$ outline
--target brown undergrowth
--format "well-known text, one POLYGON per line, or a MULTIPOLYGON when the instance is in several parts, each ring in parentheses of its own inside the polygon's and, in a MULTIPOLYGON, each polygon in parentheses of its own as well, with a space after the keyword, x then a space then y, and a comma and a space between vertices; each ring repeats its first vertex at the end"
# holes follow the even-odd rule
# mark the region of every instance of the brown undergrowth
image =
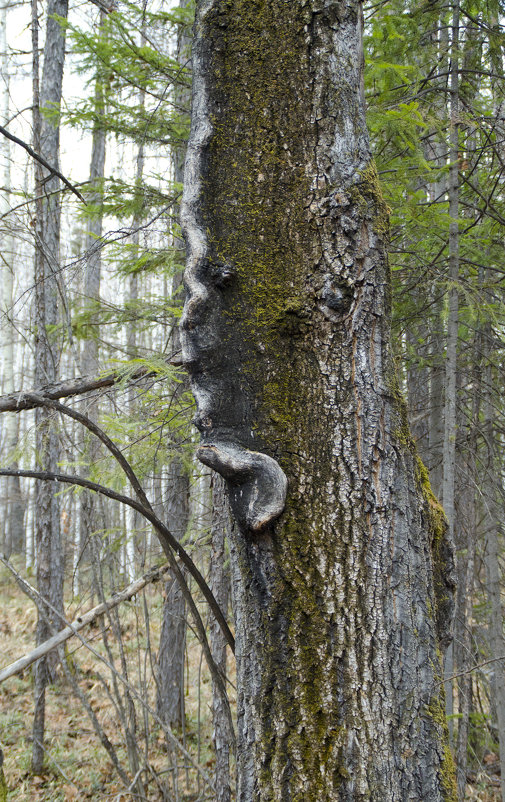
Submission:
MULTIPOLYGON (((118 802, 129 802, 143 797, 126 790, 99 740, 83 707, 64 678, 48 688, 46 699, 46 770, 43 776, 33 776, 30 771, 33 692, 31 669, 5 681, 0 686, 0 742, 4 751, 4 766, 9 802, 62 802, 73 799, 118 802)), ((149 770, 143 773, 146 799, 150 802, 174 798, 173 775, 177 772, 177 798, 182 802, 213 799, 212 793, 180 752, 170 755, 162 729, 136 700, 135 704, 139 745, 149 770), (161 788, 164 782, 170 786, 164 798, 161 788)), ((122 606, 120 613, 120 629, 130 682, 145 694, 151 707, 155 709, 155 684, 151 674, 159 636, 162 608, 162 586, 158 583, 146 589, 145 596, 122 606), (150 651, 145 630, 145 614, 148 610, 150 651)), ((214 760, 211 743, 211 681, 198 645, 189 628, 186 665, 186 730, 175 733, 195 760, 211 778, 214 760)), ((118 712, 113 702, 114 692, 111 673, 104 664, 74 637, 67 642, 67 662, 114 748, 123 767, 129 772, 125 740, 118 712), (107 689, 98 675, 104 678, 107 689)), ((11 577, 3 567, 0 571, 0 667, 5 666, 33 649, 36 613, 33 603, 19 590, 11 577)), ((84 633, 93 648, 105 656, 100 625, 95 625, 84 633)), ((109 625, 108 633, 116 668, 121 668, 118 644, 109 625)), ((66 611, 69 620, 78 613, 78 604, 71 602, 66 611)), ((89 599, 81 604, 83 612, 93 606, 89 599)))
MULTIPOLYGON (((108 802, 132 802, 140 797, 125 791, 83 708, 64 679, 49 688, 47 695, 47 767, 44 776, 33 776, 30 770, 33 697, 31 674, 30 669, 0 684, 0 742, 4 751, 4 766, 9 802, 65 802, 78 799, 108 802)), ((214 760, 211 745, 211 682, 197 643, 189 630, 186 672, 186 731, 176 733, 185 742, 187 750, 211 777, 214 760)), ((5 568, 0 568, 0 667, 6 666, 33 648, 36 613, 33 603, 19 590, 5 568)), ((110 682, 110 673, 90 651, 74 638, 68 641, 67 657, 72 669, 123 764, 127 766, 126 749, 120 723, 112 702, 98 677, 98 671, 110 682)), ((136 668, 147 658, 145 632, 141 631, 140 623, 144 621, 143 600, 123 605, 120 616, 121 632, 133 684, 136 668)), ((496 755, 489 754, 480 770, 470 775, 466 797, 467 802, 499 802, 500 794, 496 755)), ((149 764, 162 781, 174 767, 168 756, 163 730, 151 719, 147 747, 149 764)), ((195 772, 179 754, 177 759, 179 802, 214 799, 212 793, 198 782, 195 772)), ((148 587, 145 596, 149 617, 149 634, 154 654, 159 636, 162 606, 161 584, 148 587)), ((100 627, 94 626, 86 631, 86 638, 99 653, 104 654, 100 627)), ((160 789, 151 781, 147 786, 146 798, 151 802, 164 799, 160 789)), ((67 606, 67 619, 77 614, 79 605, 74 602, 67 606)), ((155 687, 151 680, 147 692, 150 705, 154 707, 155 687)), ((88 598, 80 603, 83 610, 93 606, 88 598)), ((118 658, 118 650, 109 628, 109 635, 114 646, 114 658, 118 658)))

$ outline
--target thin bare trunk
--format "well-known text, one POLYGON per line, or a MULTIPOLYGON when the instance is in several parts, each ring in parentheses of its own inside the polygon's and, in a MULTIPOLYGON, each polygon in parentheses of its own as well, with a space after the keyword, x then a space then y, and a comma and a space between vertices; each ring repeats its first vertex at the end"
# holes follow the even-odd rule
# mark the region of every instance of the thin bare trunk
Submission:
MULTIPOLYGON (((13 324, 14 276, 15 269, 14 258, 14 241, 8 220, 1 234, 1 244, 2 260, 0 270, 1 313, 0 332, 2 339, 2 364, 3 393, 12 393, 14 389, 15 329, 13 324)), ((6 482, 7 491, 4 512, 4 535, 3 552, 9 556, 12 552, 19 553, 24 549, 24 507, 19 478, 11 477, 6 482)), ((2 113, 2 124, 7 127, 9 119, 9 97, 10 93, 9 66, 6 35, 8 7, 5 3, 0 12, 0 40, 2 113)), ((7 138, 2 138, 1 144, 2 166, 2 188, 0 196, 0 215, 5 218, 10 206, 11 168, 11 154, 10 143, 7 138)), ((18 420, 16 415, 10 413, 3 422, 5 447, 10 467, 17 470, 18 462, 12 457, 18 442, 18 420)))
MULTIPOLYGON (((54 336, 58 321, 58 292, 60 248, 60 223, 61 215, 58 178, 44 178, 44 170, 37 164, 35 168, 35 195, 40 199, 36 204, 35 239, 35 385, 40 386, 57 381, 59 355, 54 336)), ((59 122, 42 116, 41 109, 50 109, 53 113, 60 108, 65 50, 65 33, 55 16, 67 18, 68 0, 50 0, 47 10, 47 18, 42 79, 39 91, 38 35, 37 2, 33 0, 32 10, 34 147, 50 164, 59 165, 59 122)), ((58 610, 63 611, 63 551, 61 540, 57 484, 40 482, 36 487, 36 537, 38 590, 58 610)), ((36 774, 42 772, 44 759, 45 691, 50 669, 53 676, 55 661, 50 656, 36 663, 34 688, 35 706, 33 737, 32 770, 36 774)), ((47 470, 56 471, 59 460, 58 436, 53 424, 51 411, 42 408, 36 411, 37 434, 36 439, 37 460, 47 470)), ((37 626, 37 644, 42 643, 52 634, 48 622, 39 615, 37 626)), ((57 630, 60 626, 59 617, 51 615, 52 624, 57 630)))
MULTIPOLYGON (((443 486, 442 499, 449 526, 448 537, 453 543, 455 527, 455 475, 457 419, 457 369, 459 301, 459 152, 459 0, 453 6, 450 79, 451 119, 450 135, 449 204, 450 223, 449 236, 448 315, 446 349, 443 466, 443 486)), ((453 727, 453 684, 449 680, 446 685, 446 713, 449 717, 449 728, 452 739, 453 727)), ((453 675, 453 648, 450 644, 446 654, 444 674, 448 677, 453 675)))
MULTIPOLYGON (((159 716, 171 726, 182 726, 185 720, 184 671, 186 632, 186 606, 184 597, 173 575, 171 579, 166 585, 162 629, 160 635, 158 658, 158 679, 157 708, 159 716)), ((173 453, 168 467, 166 512, 168 525, 178 538, 182 538, 186 532, 190 516, 190 482, 188 470, 180 452, 183 438, 175 431, 173 437, 173 453)), ((190 36, 186 29, 182 27, 178 40, 178 60, 182 68, 190 58, 190 36)), ((176 182, 183 183, 185 146, 174 150, 174 178, 176 182)), ((189 108, 188 89, 177 90, 177 103, 182 108, 189 108)), ((179 270, 172 278, 172 294, 176 298, 182 282, 182 274, 179 270)), ((180 351, 180 341, 178 329, 174 326, 171 345, 173 355, 180 351)), ((186 388, 186 381, 174 389, 174 404, 178 403, 186 388)), ((183 243, 177 238, 173 245, 182 252, 183 243)), ((180 0, 179 6, 184 7, 188 6, 188 0, 180 0)))
MULTIPOLYGON (((93 131, 90 170, 90 182, 92 190, 89 200, 97 209, 89 220, 84 250, 89 254, 84 274, 84 304, 89 307, 90 318, 87 329, 88 334, 83 345, 81 357, 81 371, 83 375, 97 376, 99 367, 98 332, 98 305, 100 301, 101 266, 101 248, 97 247, 103 226, 103 183, 106 153, 106 134, 103 120, 105 109, 105 95, 103 85, 103 70, 98 69, 95 85, 95 111, 97 119, 93 131)), ((76 550, 74 566, 74 591, 79 593, 81 568, 89 537, 100 528, 98 519, 96 499, 90 494, 85 493, 80 495, 79 526, 79 540, 76 550)), ((98 457, 99 449, 96 438, 85 436, 84 445, 87 460, 92 465, 98 457)), ((95 422, 98 418, 98 400, 93 400, 87 407, 87 415, 95 422)), ((103 26, 105 14, 101 11, 99 25, 103 26)))

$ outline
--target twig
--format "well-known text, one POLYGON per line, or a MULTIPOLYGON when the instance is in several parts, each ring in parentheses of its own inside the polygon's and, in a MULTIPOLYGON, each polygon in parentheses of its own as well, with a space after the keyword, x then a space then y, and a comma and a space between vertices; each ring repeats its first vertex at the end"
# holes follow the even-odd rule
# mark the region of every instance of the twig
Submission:
MULTIPOLYGON (((30 652, 9 665, 0 671, 0 683, 26 669, 36 661, 67 640, 74 635, 81 629, 109 610, 130 599, 146 586, 159 580, 163 574, 169 570, 170 566, 166 565, 153 569, 104 602, 96 606, 84 614, 77 617, 62 630, 41 644, 30 652)), ((16 580, 23 583, 24 588, 30 589, 30 598, 34 599, 33 588, 16 573, 16 580)), ((11 564, 0 554, 0 561, 13 572, 11 564)))
POLYGON ((0 133, 10 140, 24 148, 30 156, 47 169, 54 176, 59 178, 86 206, 86 201, 78 190, 55 168, 50 165, 42 156, 38 154, 25 142, 9 132, 7 129, 0 125, 0 133))
POLYGON ((493 658, 491 658, 476 665, 471 668, 461 672, 457 673, 445 678, 439 682, 439 685, 445 684, 445 683, 466 675, 480 669, 485 666, 495 662, 505 661, 505 655, 493 658))

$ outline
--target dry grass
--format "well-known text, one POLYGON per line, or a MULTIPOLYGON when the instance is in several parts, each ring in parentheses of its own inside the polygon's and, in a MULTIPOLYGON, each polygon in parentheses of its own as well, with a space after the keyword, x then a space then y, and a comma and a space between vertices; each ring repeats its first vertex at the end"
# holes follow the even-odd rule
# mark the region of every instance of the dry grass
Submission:
MULTIPOLYGON (((0 738, 5 754, 5 773, 9 790, 9 802, 62 802, 73 799, 116 802, 128 802, 139 797, 126 792, 81 705, 63 680, 47 692, 47 770, 43 777, 34 777, 30 771, 33 703, 31 673, 29 669, 23 675, 12 678, 0 685, 0 738)), ((213 764, 210 715, 211 683, 197 643, 190 635, 188 641, 186 714, 186 733, 177 733, 185 742, 188 750, 211 776, 213 764)), ((5 570, 0 570, 0 664, 7 665, 33 648, 36 614, 34 606, 20 591, 5 570)), ((79 682, 124 765, 127 761, 122 729, 112 702, 98 678, 97 672, 102 673, 111 688, 110 673, 94 655, 74 638, 69 643, 68 654, 78 670, 79 682)), ((146 642, 143 605, 140 599, 121 609, 121 629, 132 682, 139 688, 139 674, 151 677, 146 657, 146 642)), ((500 802, 500 791, 495 771, 496 755, 488 755, 481 770, 467 787, 467 802, 500 802)), ((151 719, 147 749, 149 765, 164 778, 171 767, 162 730, 151 719)), ((184 769, 184 761, 178 755, 180 802, 213 798, 197 782, 195 771, 184 769)), ((146 592, 151 642, 156 645, 159 637, 162 603, 160 585, 155 585, 146 592)), ((87 639, 100 653, 104 653, 99 627, 86 632, 87 639)), ((163 799, 160 792, 150 783, 147 796, 150 802, 163 799)), ((147 692, 150 704, 154 707, 154 684, 151 679, 147 692)), ((69 605, 67 618, 76 615, 76 605, 69 605)), ((116 657, 117 644, 109 630, 116 657)))
MULTIPOLYGON (((47 771, 43 776, 35 777, 30 773, 33 696, 31 669, 0 684, 0 739, 5 755, 4 768, 11 802, 59 801, 79 799, 130 801, 139 797, 125 791, 81 704, 63 679, 48 690, 46 716, 47 771)), ((211 724, 210 719, 211 683, 197 644, 190 634, 188 640, 186 715, 185 733, 176 733, 193 757, 212 776, 211 724)), ((112 691, 111 672, 84 646, 74 638, 68 642, 69 662, 102 726, 127 770, 128 766, 123 730, 115 707, 98 676, 98 671, 106 679, 108 688, 112 691)), ((0 663, 4 666, 33 649, 36 614, 34 606, 17 587, 10 576, 4 570, 0 574, 0 663)), ((143 599, 124 605, 121 611, 121 632, 128 663, 129 679, 137 689, 142 689, 142 681, 147 681, 146 693, 150 704, 154 708, 155 689, 146 643, 143 599)), ((168 755, 163 730, 149 717, 148 740, 140 740, 149 764, 163 781, 174 770, 173 758, 168 755)), ((188 767, 179 752, 177 759, 180 800, 210 799, 202 784, 198 787, 196 772, 188 767)), ((149 612, 149 630, 154 652, 158 641, 162 607, 161 586, 157 584, 147 590, 146 599, 149 612)), ((100 628, 96 627, 85 635, 96 650, 104 654, 100 628)), ((150 783, 146 797, 152 802, 163 798, 154 783, 150 783)), ((142 734, 144 716, 142 705, 136 703, 138 728, 142 734)), ((116 659, 118 654, 118 645, 110 628, 108 632, 116 659)), ((66 611, 69 619, 76 613, 75 604, 66 611)))

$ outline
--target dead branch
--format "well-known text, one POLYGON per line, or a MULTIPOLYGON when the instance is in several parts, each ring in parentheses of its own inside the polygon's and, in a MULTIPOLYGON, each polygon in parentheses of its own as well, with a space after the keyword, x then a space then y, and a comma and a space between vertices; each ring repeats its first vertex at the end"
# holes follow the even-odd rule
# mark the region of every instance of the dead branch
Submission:
MULTIPOLYGON (((0 476, 17 476, 21 478, 33 478, 45 481, 53 481, 82 487, 112 499, 128 506, 136 510, 147 520, 151 523, 158 533, 160 541, 169 560, 173 559, 173 552, 177 555, 189 572, 193 576, 221 627, 228 643, 233 652, 235 648, 234 638, 221 610, 203 576, 189 555, 172 534, 168 528, 154 513, 151 509, 135 499, 116 492, 112 489, 75 475, 60 474, 46 471, 18 470, 4 468, 0 470, 0 476)), ((170 566, 178 575, 180 570, 176 562, 170 566)), ((179 575, 177 580, 181 583, 179 575)))
POLYGON ((0 133, 10 140, 24 148, 27 153, 35 160, 47 169, 54 176, 60 179, 85 205, 87 203, 79 191, 55 168, 50 165, 41 155, 36 153, 27 143, 10 133, 7 129, 0 125, 0 133))
MULTIPOLYGON (((201 775, 205 782, 212 788, 214 787, 202 766, 194 760, 183 744, 178 740, 170 728, 157 714, 150 706, 146 700, 130 682, 116 669, 114 665, 101 654, 93 646, 79 631, 75 631, 75 635, 81 642, 98 660, 104 664, 129 692, 133 695, 160 726, 169 740, 183 755, 201 775)), ((20 575, 9 561, 0 559, 11 572, 22 589, 35 603, 39 609, 44 606, 57 615, 63 623, 67 623, 61 613, 20 575)), ((81 701, 82 696, 78 694, 81 701)))
MULTIPOLYGON (((96 606, 82 615, 78 616, 62 630, 41 644, 30 652, 9 665, 0 671, 0 682, 5 680, 23 671, 39 659, 47 654, 53 649, 66 641, 80 630, 94 621, 109 610, 132 598, 148 585, 157 581, 169 570, 170 566, 166 564, 153 569, 104 602, 96 606)), ((9 567, 8 561, 0 555, 0 561, 9 567)))
MULTIPOLYGON (((44 405, 45 401, 61 399, 84 394, 109 387, 119 383, 124 377, 119 373, 114 372, 98 378, 92 377, 83 377, 47 385, 34 392, 27 392, 21 391, 0 397, 0 412, 18 412, 22 410, 30 410, 44 405)), ((132 382, 144 378, 152 378, 157 374, 145 368, 140 368, 129 377, 128 382, 132 382)))

